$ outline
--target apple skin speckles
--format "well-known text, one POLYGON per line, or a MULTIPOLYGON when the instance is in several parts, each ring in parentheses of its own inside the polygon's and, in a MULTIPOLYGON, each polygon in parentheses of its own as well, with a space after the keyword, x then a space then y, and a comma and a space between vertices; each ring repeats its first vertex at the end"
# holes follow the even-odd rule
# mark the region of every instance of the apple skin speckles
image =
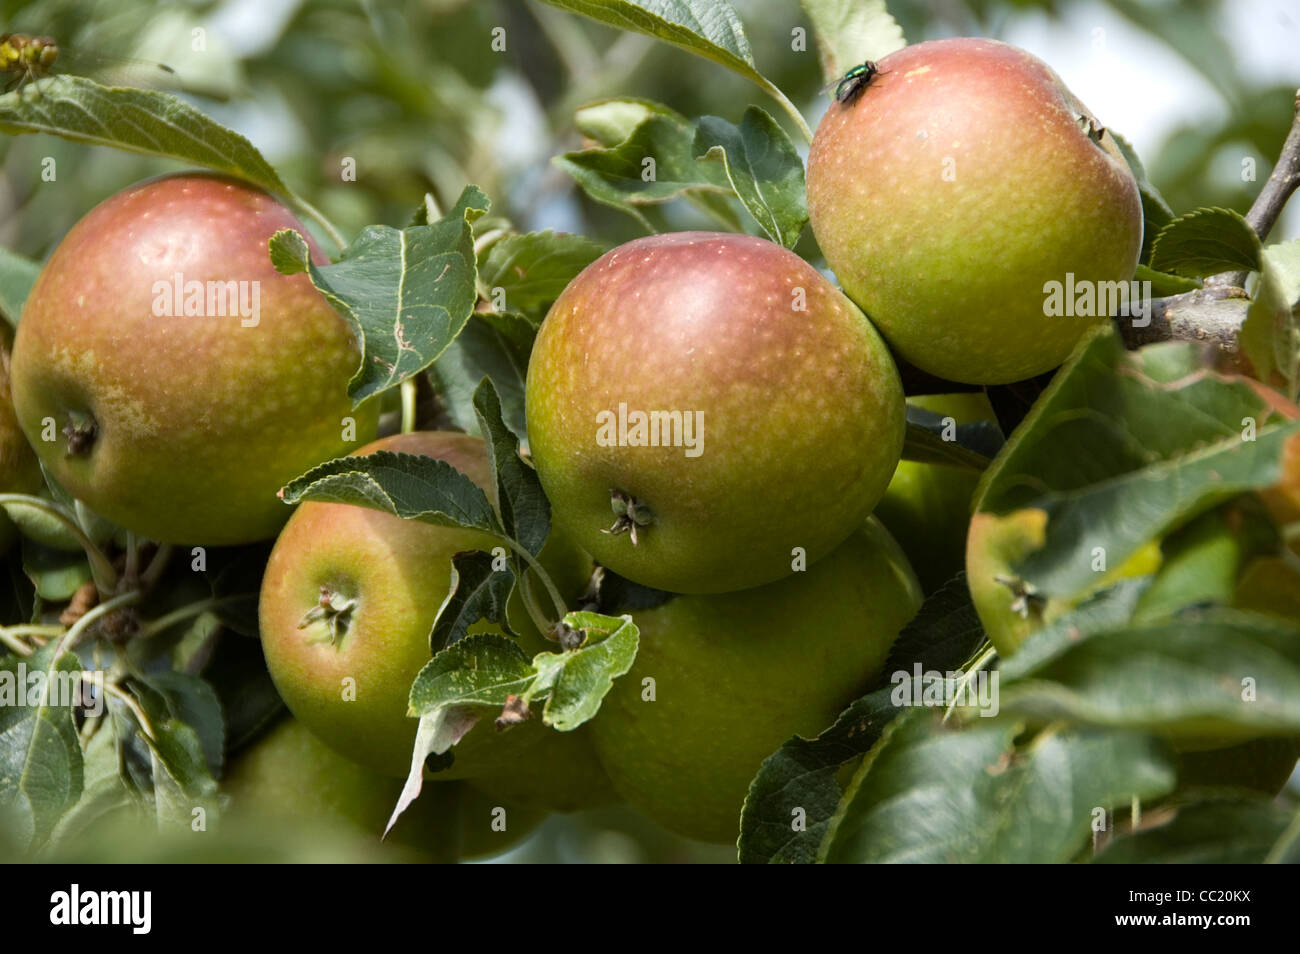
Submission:
POLYGON ((559 523, 601 563, 639 583, 675 592, 718 592, 755 586, 791 574, 794 548, 802 548, 810 562, 826 554, 856 529, 882 495, 901 452, 904 423, 903 392, 891 357, 869 321, 825 277, 790 251, 762 239, 732 234, 687 232, 648 237, 612 250, 575 278, 553 306, 539 332, 529 367, 526 398, 531 452, 559 523), (702 443, 693 457, 681 446, 636 446, 634 439, 610 445, 598 436, 599 414, 617 414, 621 405, 634 412, 680 412, 702 422, 702 443), (653 524, 638 527, 636 545, 627 533, 612 533, 611 491, 635 497, 653 516, 653 524))
POLYGON ((998 384, 1026 379, 1060 365, 1083 333, 1104 317, 1046 315, 1046 282, 1124 282, 1132 277, 1141 248, 1143 220, 1137 183, 1109 133, 1094 141, 1079 123, 1090 114, 1048 66, 1022 50, 994 41, 964 38, 918 43, 883 58, 869 88, 849 106, 832 102, 817 131, 806 168, 810 224, 826 259, 848 295, 869 315, 896 353, 924 371, 949 380, 975 384, 998 384))

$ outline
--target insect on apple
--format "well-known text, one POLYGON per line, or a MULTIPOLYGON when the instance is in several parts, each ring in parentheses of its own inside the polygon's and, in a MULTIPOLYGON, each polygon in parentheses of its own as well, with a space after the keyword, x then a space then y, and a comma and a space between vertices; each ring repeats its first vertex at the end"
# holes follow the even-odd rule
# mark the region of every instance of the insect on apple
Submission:
POLYGON ((850 69, 838 82, 835 89, 835 97, 836 101, 846 106, 851 106, 862 94, 880 72, 876 63, 872 61, 867 61, 850 69))

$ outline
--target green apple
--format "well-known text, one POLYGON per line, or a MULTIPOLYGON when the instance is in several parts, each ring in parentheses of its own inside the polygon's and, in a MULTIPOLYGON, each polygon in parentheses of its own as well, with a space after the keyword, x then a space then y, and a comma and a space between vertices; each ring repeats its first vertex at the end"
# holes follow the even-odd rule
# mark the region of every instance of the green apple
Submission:
MULTIPOLYGON (((39 464, 18 423, 10 396, 10 355, 7 333, 0 340, 0 493, 36 494, 42 486, 43 482, 39 464)), ((8 516, 0 509, 0 556, 9 550, 16 537, 14 525, 8 516)))
POLYGON ((680 596, 652 610, 632 613, 641 635, 635 666, 616 682, 591 725, 598 753, 617 790, 628 803, 673 832, 706 841, 727 842, 737 838, 739 814, 749 785, 764 759, 795 734, 810 737, 820 733, 879 675, 895 637, 920 607, 921 589, 902 551, 879 522, 871 518, 827 557, 804 571, 757 589, 725 594, 680 596))
POLYGON ((751 587, 788 576, 802 558, 812 562, 828 553, 859 526, 883 494, 902 450, 905 405, 898 373, 882 341, 857 308, 804 260, 774 243, 744 235, 688 232, 641 238, 606 253, 569 283, 541 325, 528 368, 526 397, 531 453, 559 524, 601 564, 638 583, 673 592, 719 592, 751 587))
MULTIPOLYGON (((290 512, 275 496, 280 486, 324 460, 346 454, 375 436, 377 403, 354 409, 345 390, 361 359, 352 331, 304 275, 282 276, 270 264, 267 240, 281 228, 307 232, 289 210, 267 193, 231 178, 186 173, 142 182, 104 201, 76 224, 53 252, 26 301, 15 343, 12 366, 12 395, 21 427, 54 479, 93 510, 129 530, 160 541, 209 545, 239 544, 272 537, 290 512)), ((313 245, 314 259, 327 261, 313 245)))
POLYGON ((883 58, 867 88, 830 105, 816 132, 807 164, 807 197, 812 229, 827 261, 848 294, 867 313, 897 353, 922 370, 950 380, 978 384, 1006 383, 1031 377, 1060 365, 1087 328, 1109 317, 1095 296, 1133 278, 1142 242, 1143 217, 1137 184, 1116 144, 1048 66, 1021 49, 986 39, 956 38, 914 44, 883 58), (1050 292, 1060 291, 1062 308, 1051 314, 1050 292), (1080 293, 1086 289, 1095 297, 1092 308, 1080 293))
MULTIPOLYGON (((263 578, 259 609, 262 644, 270 674, 289 709, 326 743, 345 756, 384 774, 404 777, 408 772, 418 721, 407 716, 410 685, 431 656, 430 631, 450 586, 450 560, 457 552, 501 546, 494 538, 476 531, 436 526, 346 504, 307 502, 298 508, 276 541, 263 578)), ((454 748, 455 764, 438 775, 448 779, 503 772, 519 765, 525 751, 548 731, 536 719, 498 734, 485 719, 454 748)), ((447 462, 490 492, 492 480, 485 444, 480 438, 448 432, 417 432, 386 437, 360 450, 361 455, 381 450, 430 456, 447 462)), ((576 598, 584 587, 589 560, 555 533, 541 556, 567 598, 576 598)), ((510 620, 529 656, 553 646, 532 626, 521 605, 511 604, 510 620)), ((484 623, 472 631, 501 631, 484 623)))
POLYGON ((540 740, 521 758, 506 770, 475 776, 469 783, 492 800, 542 811, 567 813, 602 807, 619 801, 615 791, 597 756, 589 734, 589 726, 584 725, 570 732, 546 731, 540 740))
POLYGON ((1159 541, 1151 541, 1141 546, 1119 566, 1098 572, 1095 583, 1084 591, 1067 597, 1043 596, 1026 588, 1017 571, 1017 565, 1045 543, 1047 515, 1042 509, 1028 508, 1001 515, 988 512, 976 512, 970 522, 966 551, 966 572, 973 603, 986 633, 1001 656, 1008 657, 1039 627, 1065 614, 1092 595, 1121 580, 1155 573, 1161 565, 1162 555, 1159 541))
MULTIPOLYGON (((332 751, 299 722, 289 716, 230 760, 221 789, 232 798, 227 817, 236 823, 254 819, 263 821, 290 820, 353 830, 375 839, 382 835, 403 787, 401 782, 359 766, 332 751)), ((385 841, 442 860, 498 854, 525 838, 544 817, 544 813, 488 798, 462 782, 430 782, 397 821, 385 841)))
MULTIPOLYGON (((966 537, 975 489, 980 477, 978 472, 960 467, 901 460, 885 493, 874 512, 903 548, 928 594, 964 569, 966 537)), ((914 396, 907 399, 908 404, 949 417, 958 424, 995 419, 992 407, 983 391, 958 394, 914 396)))

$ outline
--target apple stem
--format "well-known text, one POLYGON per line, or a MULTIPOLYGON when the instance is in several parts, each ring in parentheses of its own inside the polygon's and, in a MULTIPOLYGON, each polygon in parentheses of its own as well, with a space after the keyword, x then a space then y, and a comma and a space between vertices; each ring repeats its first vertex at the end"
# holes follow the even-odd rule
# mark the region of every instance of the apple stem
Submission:
POLYGON ((324 215, 321 211, 300 196, 294 193, 289 193, 289 196, 302 212, 317 223, 335 245, 341 253, 348 245, 342 235, 337 229, 324 215))
POLYGON ((135 636, 140 639, 148 639, 158 634, 177 623, 202 614, 221 605, 225 598, 219 597, 211 597, 188 604, 155 619, 143 623, 135 636))
POLYGON ((800 134, 807 144, 811 144, 813 139, 813 132, 798 109, 781 90, 769 81, 765 80, 761 85, 767 93, 775 99, 782 109, 793 121, 800 134))
POLYGON ((417 410, 417 384, 415 378, 407 378, 400 383, 401 410, 401 433, 406 434, 416 431, 417 410))
MULTIPOLYGON (((529 569, 535 571, 548 593, 558 613, 558 618, 562 619, 568 612, 567 606, 549 575, 536 558, 524 547, 511 537, 507 536, 498 537, 511 549, 525 561, 529 569)), ((549 618, 543 632, 547 632, 552 627, 549 618)))
POLYGON ((159 544, 149 563, 140 576, 140 582, 143 588, 149 588, 157 581, 169 562, 174 551, 172 544, 159 544))
POLYGON ((549 635, 554 623, 547 615, 537 602, 536 595, 533 590, 529 576, 526 572, 519 580, 521 596, 525 607, 532 621, 544 635, 549 635))

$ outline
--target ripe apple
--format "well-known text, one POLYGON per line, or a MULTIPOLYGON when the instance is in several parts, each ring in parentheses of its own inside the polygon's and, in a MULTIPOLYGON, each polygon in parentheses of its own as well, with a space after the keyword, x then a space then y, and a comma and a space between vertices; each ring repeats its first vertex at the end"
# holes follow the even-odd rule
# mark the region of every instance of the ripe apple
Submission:
POLYGON ((903 396, 897 371, 882 341, 863 315, 811 266, 779 245, 744 235, 687 232, 634 240, 604 255, 576 277, 554 304, 540 329, 528 368, 526 402, 532 455, 559 524, 600 563, 636 582, 671 592, 721 592, 759 585, 791 574, 798 547, 810 563, 828 553, 860 525, 884 492, 901 452, 904 424, 903 396))
MULTIPOLYGON (((38 461, 22 432, 16 417, 10 395, 10 354, 7 334, 0 338, 0 493, 34 494, 41 488, 43 481, 38 461)), ((0 556, 9 550, 16 537, 14 524, 4 512, 0 509, 0 556)))
POLYGON ((26 302, 15 343, 12 367, 14 405, 23 431, 56 480, 96 512, 137 533, 160 541, 212 545, 239 544, 273 536, 290 512, 275 496, 281 485, 321 462, 348 452, 375 436, 377 404, 353 410, 345 389, 361 358, 351 330, 305 276, 282 276, 271 266, 267 242, 281 228, 306 229, 271 195, 233 178, 187 173, 142 182, 104 201, 77 223, 53 252, 26 302))
MULTIPOLYGON (((403 786, 400 781, 375 773, 340 756, 315 737, 303 724, 288 716, 232 759, 221 786, 232 798, 228 818, 237 823, 246 819, 307 821, 323 826, 352 829, 376 839, 383 833, 403 786)), ((540 823, 545 813, 493 800, 461 782, 428 783, 420 796, 400 817, 385 841, 440 859, 498 854, 522 840, 540 823)))
MULTIPOLYGON (((298 508, 276 541, 263 578, 259 609, 261 636, 269 672, 289 709, 326 743, 343 755, 384 774, 401 777, 408 773, 418 721, 407 716, 409 692, 414 678, 431 657, 429 633, 449 589, 451 556, 461 551, 499 547, 499 541, 477 531, 435 526, 352 505, 308 501, 298 508)), ((438 777, 455 778, 507 771, 520 765, 526 750, 549 731, 534 720, 498 734, 486 718, 454 748, 455 763, 438 777)), ((487 490, 492 484, 485 443, 478 437, 446 432, 418 432, 382 438, 359 451, 363 456, 382 449, 443 459, 487 490)), ((554 533, 541 558, 566 596, 577 597, 585 583, 589 560, 554 533)), ((530 622, 521 605, 512 601, 510 618, 525 651, 532 654, 552 647, 530 622)), ((500 630, 482 623, 472 631, 500 630)))
POLYGON ((1026 379, 1060 365, 1084 331, 1107 314, 1076 315, 1079 300, 1068 288, 1102 290, 1094 283, 1130 281, 1142 242, 1143 220, 1137 184, 1115 142, 1049 67, 1023 50, 987 39, 958 38, 916 43, 880 60, 877 74, 860 94, 831 104, 816 133, 807 165, 807 197, 812 228, 824 255, 850 297, 862 307, 896 351, 920 369, 953 381, 990 385, 1026 379), (1074 307, 1057 316, 1046 313, 1049 283, 1057 281, 1074 307))
POLYGON ((675 833, 706 841, 729 842, 737 838, 739 814, 750 783, 764 759, 795 734, 811 737, 822 731, 879 673, 897 633, 921 605, 920 587, 901 549, 880 523, 872 517, 829 556, 801 572, 760 588, 724 594, 680 596, 652 610, 632 613, 641 634, 634 668, 616 681, 591 725, 598 752, 617 791, 635 808, 675 833))
MULTIPOLYGON (((887 490, 874 512, 902 547, 927 593, 939 587, 964 568, 966 535, 970 519, 974 492, 980 476, 978 472, 959 467, 902 460, 895 471, 887 490)), ((958 425, 996 418, 984 392, 908 397, 907 403, 953 419, 958 425)))

